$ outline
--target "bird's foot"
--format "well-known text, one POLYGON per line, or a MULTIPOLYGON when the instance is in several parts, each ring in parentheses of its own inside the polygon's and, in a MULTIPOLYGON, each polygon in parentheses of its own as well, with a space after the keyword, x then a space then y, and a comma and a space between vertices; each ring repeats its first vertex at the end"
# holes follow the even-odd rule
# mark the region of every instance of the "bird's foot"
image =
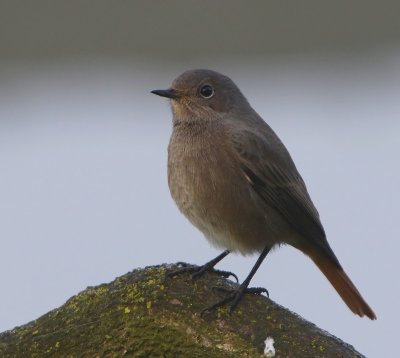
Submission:
POLYGON ((229 310, 230 314, 236 307, 243 296, 243 295, 247 293, 252 294, 259 294, 266 293, 269 298, 269 293, 267 289, 260 287, 249 288, 242 285, 235 289, 229 289, 218 287, 214 287, 213 289, 227 294, 224 298, 208 307, 207 307, 201 311, 201 315, 207 312, 210 312, 215 310, 219 307, 229 304, 229 310))
POLYGON ((228 271, 214 269, 215 262, 211 261, 201 266, 192 266, 186 263, 182 262, 177 262, 178 266, 179 265, 183 267, 167 274, 170 277, 185 273, 191 273, 191 279, 195 279, 201 276, 207 272, 215 273, 225 278, 234 277, 237 283, 238 279, 237 275, 232 272, 228 271))

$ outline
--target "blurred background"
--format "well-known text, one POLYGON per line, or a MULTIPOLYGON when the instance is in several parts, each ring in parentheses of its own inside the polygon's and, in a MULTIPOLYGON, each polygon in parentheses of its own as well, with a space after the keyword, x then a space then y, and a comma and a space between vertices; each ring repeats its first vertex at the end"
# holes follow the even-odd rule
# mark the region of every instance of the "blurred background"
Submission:
MULTIPOLYGON (((251 284, 268 288, 271 298, 351 344, 368 357, 391 356, 397 351, 399 279, 399 249, 398 226, 400 131, 400 5, 394 1, 277 2, 267 1, 152 1, 121 2, 41 1, 0 1, 0 270, 2 290, 0 298, 0 332, 25 323, 60 305, 87 286, 108 282, 134 268, 180 260, 201 264, 219 254, 178 211, 169 195, 166 177, 167 144, 171 131, 171 117, 168 102, 150 94, 151 89, 166 88, 177 75, 190 68, 210 68, 230 76, 239 86, 257 111, 275 130, 289 149, 319 211, 331 245, 348 273, 378 316, 376 323, 354 316, 310 260, 292 248, 284 247, 270 255, 257 273, 251 284)), ((236 272, 242 281, 257 258, 230 255, 217 267, 236 272)))

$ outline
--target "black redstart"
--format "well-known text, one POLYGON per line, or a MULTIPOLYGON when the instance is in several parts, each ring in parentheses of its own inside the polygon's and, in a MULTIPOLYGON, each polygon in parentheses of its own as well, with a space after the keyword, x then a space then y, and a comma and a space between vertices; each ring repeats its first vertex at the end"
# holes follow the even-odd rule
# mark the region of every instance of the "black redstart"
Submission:
MULTIPOLYGON (((374 313, 344 271, 327 241, 318 213, 311 200, 305 185, 286 148, 274 132, 252 108, 239 89, 230 78, 211 70, 190 70, 179 76, 168 90, 153 90, 152 93, 171 99, 173 118, 173 130, 168 149, 168 182, 172 197, 181 211, 205 236, 213 245, 226 249, 222 254, 199 268, 189 268, 198 275, 213 268, 215 264, 231 252, 250 253, 262 253, 248 276, 238 288, 229 292, 225 298, 205 310, 210 310, 229 302, 232 311, 245 292, 260 293, 263 289, 248 288, 251 279, 270 250, 276 245, 289 244, 310 257, 330 282, 347 305, 356 315, 377 319, 374 313)), ((189 270, 183 268, 181 272, 189 270)))

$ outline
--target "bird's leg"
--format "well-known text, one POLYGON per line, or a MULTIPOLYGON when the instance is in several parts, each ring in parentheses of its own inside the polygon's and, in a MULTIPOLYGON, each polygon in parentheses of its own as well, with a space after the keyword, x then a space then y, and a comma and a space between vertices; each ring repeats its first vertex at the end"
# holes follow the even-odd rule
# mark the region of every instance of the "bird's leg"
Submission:
POLYGON ((226 278, 233 276, 238 283, 238 277, 233 273, 228 271, 218 270, 214 269, 214 266, 230 253, 230 250, 226 250, 220 254, 220 255, 201 266, 189 266, 185 263, 180 262, 179 265, 185 266, 175 271, 168 273, 168 276, 173 276, 184 273, 192 273, 192 280, 202 275, 207 271, 216 273, 226 278))
POLYGON ((232 312, 235 308, 242 297, 245 293, 258 294, 265 293, 269 296, 268 292, 265 288, 259 287, 251 288, 247 288, 251 280, 261 264, 271 249, 271 247, 266 247, 262 252, 249 274, 239 287, 231 290, 227 289, 218 288, 218 289, 227 293, 226 297, 212 305, 202 310, 201 314, 215 310, 215 309, 228 303, 230 303, 229 311, 232 312))

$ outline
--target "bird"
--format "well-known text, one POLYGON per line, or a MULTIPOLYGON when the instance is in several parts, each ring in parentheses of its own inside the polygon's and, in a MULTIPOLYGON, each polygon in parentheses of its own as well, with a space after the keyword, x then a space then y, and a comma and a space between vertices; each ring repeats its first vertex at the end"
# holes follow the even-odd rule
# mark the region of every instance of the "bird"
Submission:
POLYGON ((227 304, 232 312, 245 294, 267 292, 264 288, 249 288, 250 281, 271 249, 284 245, 290 245, 303 253, 312 260, 329 281, 351 311, 357 315, 375 320, 376 316, 343 269, 327 240, 318 212, 311 199, 305 184, 285 146, 274 131, 251 106, 236 84, 228 77, 215 71, 204 69, 187 70, 177 77, 167 89, 150 91, 154 94, 169 99, 172 112, 172 132, 168 147, 168 183, 171 195, 179 209, 193 225, 199 229, 211 244, 224 250, 219 256, 199 267, 183 268, 175 273, 191 271, 196 276, 214 269, 215 265, 230 253, 259 254, 257 261, 245 280, 237 287, 229 291, 223 299, 202 311, 210 311, 227 304))

